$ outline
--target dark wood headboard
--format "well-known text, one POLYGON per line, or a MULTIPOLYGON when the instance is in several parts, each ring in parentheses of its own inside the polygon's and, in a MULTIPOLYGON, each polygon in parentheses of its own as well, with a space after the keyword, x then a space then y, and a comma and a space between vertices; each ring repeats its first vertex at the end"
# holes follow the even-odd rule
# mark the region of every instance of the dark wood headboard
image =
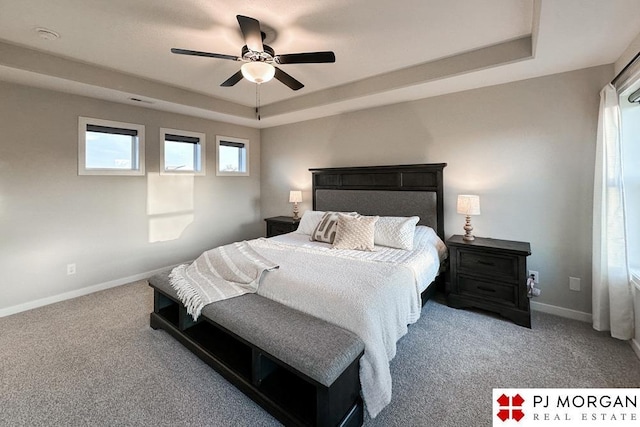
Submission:
POLYGON ((382 166, 319 168, 310 169, 312 177, 313 210, 356 211, 364 215, 399 216, 417 216, 421 218, 418 224, 427 225, 433 228, 440 238, 444 240, 443 189, 443 170, 447 163, 421 164, 382 166))

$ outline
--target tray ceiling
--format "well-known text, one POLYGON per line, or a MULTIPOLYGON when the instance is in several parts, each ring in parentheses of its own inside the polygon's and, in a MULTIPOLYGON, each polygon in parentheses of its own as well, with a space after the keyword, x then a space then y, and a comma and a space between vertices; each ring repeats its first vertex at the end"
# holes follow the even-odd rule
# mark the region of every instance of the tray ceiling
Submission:
POLYGON ((200 0, 82 0, 0 0, 0 80, 4 80, 137 105, 258 127, 266 127, 361 109, 615 62, 640 29, 640 2, 633 0, 482 0, 406 0, 398 3, 381 0, 326 1, 280 0, 239 2, 231 0, 208 1, 200 0), (280 67, 306 85, 297 93, 275 80, 260 86, 261 121, 255 120, 256 85, 244 80, 231 88, 219 85, 240 68, 240 62, 170 54, 171 47, 238 55, 244 42, 236 20, 237 13, 257 18, 266 32, 265 42, 281 53, 333 50, 337 59, 335 64, 288 64, 280 67), (35 29, 44 27, 61 35, 57 40, 42 39, 35 29))

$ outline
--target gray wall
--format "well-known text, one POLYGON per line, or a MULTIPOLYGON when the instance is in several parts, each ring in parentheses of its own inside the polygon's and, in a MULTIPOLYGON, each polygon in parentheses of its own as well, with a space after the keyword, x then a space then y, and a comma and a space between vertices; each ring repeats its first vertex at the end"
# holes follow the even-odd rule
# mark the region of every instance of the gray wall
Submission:
POLYGON ((482 215, 473 218, 475 235, 532 242, 529 268, 540 271, 542 295, 537 301, 584 312, 591 312, 591 237, 593 166, 599 91, 614 73, 610 65, 362 111, 258 131, 254 129, 0 82, 0 272, 0 310, 136 275, 197 257, 203 250, 235 240, 252 238, 263 234, 263 217, 290 214, 289 189, 303 189, 301 211, 310 208, 310 167, 445 162, 446 203, 446 235, 462 233, 463 218, 455 213, 455 196, 463 191, 481 194, 482 215), (77 176, 77 119, 79 115, 146 125, 146 177, 77 176), (207 133, 207 177, 159 176, 159 127, 207 133), (251 139, 251 177, 215 177, 215 134, 251 139), (582 292, 568 291, 568 276, 582 278, 582 292), (66 264, 77 263, 77 275, 66 276, 66 264))
POLYGON ((311 178, 307 168, 345 166, 445 162, 445 216, 447 236, 462 233, 464 218, 455 212, 456 195, 462 193, 480 194, 482 215, 473 218, 474 235, 531 242, 533 255, 529 258, 529 268, 540 272, 542 295, 536 301, 587 313, 591 313, 591 251, 593 175, 599 95, 599 91, 613 75, 613 67, 609 65, 367 110, 262 130, 262 212, 264 216, 289 214, 291 209, 287 199, 289 189, 303 189, 302 211, 310 208, 311 178), (582 278, 582 292, 570 291, 568 287, 569 276, 582 278))
POLYGON ((260 130, 228 124, 0 82, 0 272, 0 310, 67 293, 133 276, 195 258, 204 250, 229 242, 262 235, 264 226, 260 212, 260 130), (83 116, 146 125, 146 176, 77 176, 78 116, 83 116), (206 133, 207 142, 207 176, 159 176, 159 127, 165 127, 206 133), (217 134, 250 139, 251 177, 215 177, 215 138, 217 134), (65 273, 68 263, 77 263, 77 274, 70 276, 65 273))

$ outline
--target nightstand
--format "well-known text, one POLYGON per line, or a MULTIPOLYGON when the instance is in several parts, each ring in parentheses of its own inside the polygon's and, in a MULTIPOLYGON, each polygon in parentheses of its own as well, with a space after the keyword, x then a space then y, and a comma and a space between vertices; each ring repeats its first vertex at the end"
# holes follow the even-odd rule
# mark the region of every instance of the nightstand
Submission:
POLYGON ((461 235, 454 235, 445 243, 449 249, 450 269, 450 284, 447 290, 447 302, 449 306, 457 308, 473 307, 498 313, 522 326, 531 328, 529 299, 527 295, 527 257, 531 254, 530 243, 477 237, 472 241, 464 241, 461 235))
POLYGON ((285 216, 278 216, 276 217, 266 218, 266 236, 271 237, 283 234, 292 232, 297 230, 300 220, 285 216))

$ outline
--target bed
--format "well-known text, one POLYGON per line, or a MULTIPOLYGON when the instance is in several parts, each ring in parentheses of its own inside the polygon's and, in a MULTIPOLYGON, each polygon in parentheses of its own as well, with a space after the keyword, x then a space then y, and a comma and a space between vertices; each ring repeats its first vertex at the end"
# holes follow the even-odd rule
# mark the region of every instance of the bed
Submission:
POLYGON ((276 263, 279 268, 262 275, 256 294, 265 298, 336 325, 357 335, 364 344, 364 354, 359 362, 359 373, 362 395, 370 416, 375 417, 391 400, 392 385, 389 363, 395 355, 397 341, 408 332, 408 326, 418 320, 422 305, 436 291, 437 278, 446 258, 446 248, 442 242, 444 230, 443 213, 443 169, 447 164, 421 164, 411 165, 312 169, 313 212, 306 212, 296 232, 267 239, 261 238, 247 242, 249 246, 263 257, 276 263), (411 251, 377 245, 372 252, 347 249, 333 249, 331 244, 311 240, 308 231, 317 227, 316 222, 325 212, 354 212, 367 217, 376 215, 382 217, 419 217, 412 240, 415 247, 411 251))
MULTIPOLYGON (((405 217, 417 216, 420 218, 417 224, 431 228, 440 240, 444 241, 444 188, 443 173, 446 163, 424 164, 331 168, 320 168, 310 169, 312 176, 313 210, 347 212, 352 210, 364 215, 394 216, 405 217)), ((446 269, 446 253, 444 253, 443 260, 434 283, 421 283, 423 304, 437 290, 444 291, 444 275, 438 274, 446 269)))

